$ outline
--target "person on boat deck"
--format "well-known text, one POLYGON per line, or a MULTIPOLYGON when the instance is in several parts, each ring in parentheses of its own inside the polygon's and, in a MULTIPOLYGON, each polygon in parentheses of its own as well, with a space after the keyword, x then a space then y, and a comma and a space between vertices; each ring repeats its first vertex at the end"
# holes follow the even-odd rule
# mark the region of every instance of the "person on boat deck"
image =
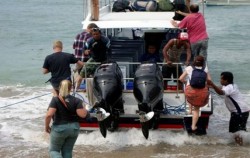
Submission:
POLYGON ((208 34, 206 30, 206 26, 204 17, 203 17, 202 13, 199 13, 199 5, 195 4, 192 4, 190 7, 190 11, 191 13, 178 23, 176 21, 172 20, 171 22, 174 27, 177 27, 181 29, 187 29, 187 33, 189 34, 189 39, 191 46, 192 55, 195 57, 198 55, 202 55, 205 59, 206 62, 207 58, 208 40, 208 34))
MULTIPOLYGON (((188 39, 188 34, 185 32, 181 32, 178 36, 177 40, 176 38, 169 40, 167 44, 164 46, 163 50, 163 54, 164 60, 166 63, 166 65, 163 65, 162 70, 163 77, 166 78, 170 79, 173 74, 173 78, 179 78, 183 71, 182 70, 181 65, 174 65, 171 63, 179 63, 180 61, 180 57, 183 52, 186 51, 186 58, 185 65, 189 65, 191 57, 191 52, 190 45, 188 39), (177 73, 177 67, 178 69, 178 76, 177 73)), ((167 82, 170 80, 166 80, 168 81, 165 81, 165 87, 167 86, 167 82)), ((179 89, 181 89, 182 84, 179 83, 179 89)))
POLYGON ((140 59, 140 62, 154 62, 152 63, 162 62, 160 58, 160 56, 158 52, 157 51, 156 45, 154 44, 149 44, 147 48, 147 52, 142 55, 140 59))
POLYGON ((80 99, 70 95, 72 85, 69 80, 62 80, 60 84, 59 93, 58 97, 53 97, 49 105, 47 113, 45 117, 45 132, 50 133, 50 138, 49 153, 51 158, 56 158, 60 157, 67 158, 72 158, 72 151, 75 143, 77 139, 79 133, 80 127, 78 120, 78 116, 82 118, 85 118, 89 116, 87 110, 83 107, 83 103, 80 99), (51 121, 53 116, 53 123, 51 127, 50 126, 51 121))
POLYGON ((53 44, 53 49, 54 53, 47 56, 46 57, 44 61, 43 68, 43 74, 51 73, 51 79, 49 79, 50 82, 53 88, 53 92, 54 96, 57 96, 58 95, 59 85, 62 80, 67 79, 71 79, 71 73, 70 64, 75 64, 76 62, 79 66, 83 67, 84 63, 75 58, 73 54, 62 52, 63 48, 63 43, 60 41, 54 41, 53 44))
POLYGON ((186 84, 185 93, 189 107, 189 113, 192 114, 193 114, 192 119, 192 124, 191 128, 193 132, 195 132, 197 128, 197 124, 199 117, 200 107, 201 107, 205 106, 208 102, 209 96, 208 86, 207 88, 206 84, 204 88, 195 88, 190 85, 190 81, 192 78, 192 73, 194 69, 193 66, 197 69, 201 69, 204 68, 205 73, 206 71, 207 80, 211 80, 211 77, 209 73, 208 68, 205 63, 205 60, 203 56, 196 56, 194 60, 193 65, 191 66, 186 67, 184 72, 183 73, 179 78, 179 80, 185 84, 186 84))
MULTIPOLYGON (((246 101, 240 92, 238 87, 237 84, 234 84, 233 79, 234 78, 232 73, 230 72, 222 72, 220 76, 220 83, 223 87, 219 87, 214 84, 211 80, 208 80, 208 85, 215 90, 216 93, 220 95, 224 95, 225 103, 226 107, 227 107, 231 114, 230 120, 229 123, 229 132, 234 133, 241 130, 246 131, 246 126, 249 115, 250 108, 250 104, 246 102, 246 101), (243 117, 239 118, 240 114, 243 117)), ((240 144, 241 145, 243 144, 242 139, 238 134, 234 135, 236 143, 240 144)))
POLYGON ((80 79, 85 78, 85 75, 88 76, 89 76, 93 75, 98 65, 94 64, 89 64, 87 63, 95 62, 99 62, 101 63, 107 61, 107 52, 109 51, 110 43, 110 39, 105 36, 101 34, 101 30, 98 28, 93 28, 92 31, 92 37, 87 40, 86 45, 85 44, 86 49, 84 53, 86 55, 90 55, 91 57, 86 63, 86 64, 82 69, 80 73, 80 79), (86 69, 86 73, 85 74, 85 69, 86 69))
MULTIPOLYGON (((92 35, 91 33, 93 28, 97 28, 98 26, 94 23, 90 23, 89 25, 88 23, 87 29, 80 33, 76 35, 73 45, 73 49, 75 50, 75 57, 79 60, 85 62, 91 57, 88 55, 84 55, 85 48, 85 44, 87 40, 91 37, 92 37, 92 35)), ((77 68, 77 64, 75 68, 79 70, 75 73, 75 78, 77 79, 80 74, 79 74, 81 70, 77 68)), ((83 80, 78 80, 77 83, 77 88, 79 87, 82 81, 83 80)))
POLYGON ((76 35, 73 45, 73 49, 75 50, 75 57, 81 61, 86 62, 90 57, 84 54, 85 43, 91 36, 92 38, 91 32, 93 28, 97 28, 98 26, 94 23, 90 23, 87 27, 87 29, 80 33, 76 35))

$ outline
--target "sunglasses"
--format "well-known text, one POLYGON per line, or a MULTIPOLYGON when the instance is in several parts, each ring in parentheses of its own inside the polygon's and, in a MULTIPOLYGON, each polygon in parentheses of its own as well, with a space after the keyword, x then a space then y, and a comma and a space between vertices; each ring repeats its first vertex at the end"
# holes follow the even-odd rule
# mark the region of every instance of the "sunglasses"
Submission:
POLYGON ((92 28, 92 31, 96 32, 101 30, 98 28, 92 28))

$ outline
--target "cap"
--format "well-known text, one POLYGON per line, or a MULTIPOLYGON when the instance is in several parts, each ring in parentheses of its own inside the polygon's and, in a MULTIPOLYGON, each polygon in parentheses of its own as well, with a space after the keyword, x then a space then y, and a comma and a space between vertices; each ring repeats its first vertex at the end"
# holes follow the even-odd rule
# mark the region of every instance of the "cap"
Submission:
POLYGON ((179 39, 182 40, 188 40, 188 34, 185 32, 181 32, 179 35, 179 39))

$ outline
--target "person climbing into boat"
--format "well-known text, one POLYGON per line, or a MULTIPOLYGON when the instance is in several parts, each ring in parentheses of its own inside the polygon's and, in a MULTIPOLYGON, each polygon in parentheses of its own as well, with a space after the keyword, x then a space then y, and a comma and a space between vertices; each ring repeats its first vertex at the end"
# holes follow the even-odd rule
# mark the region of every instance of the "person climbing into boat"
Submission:
POLYGON ((59 85, 62 80, 67 79, 71 80, 71 73, 70 64, 75 64, 76 62, 79 66, 79 68, 83 66, 85 64, 82 62, 75 58, 73 54, 62 52, 63 48, 63 44, 62 42, 57 40, 53 42, 53 49, 54 53, 47 56, 46 57, 44 61, 43 68, 42 73, 43 71, 43 74, 51 73, 51 77, 49 80, 53 88, 53 90, 52 91, 54 96, 57 96, 59 91, 59 85))
MULTIPOLYGON (((76 35, 73 45, 73 49, 75 50, 75 54, 74 54, 77 59, 84 62, 88 62, 87 61, 90 57, 89 55, 85 55, 84 53, 85 49, 85 44, 90 37, 92 37, 92 35, 91 33, 93 28, 98 28, 98 26, 94 23, 90 23, 89 25, 88 23, 87 29, 80 33, 76 35)), ((75 74, 75 79, 77 79, 80 74, 81 68, 79 70, 76 64, 76 69, 78 69, 75 74)), ((79 87, 82 82, 82 80, 80 79, 78 79, 76 84, 78 89, 79 87)))
POLYGON ((211 80, 211 77, 209 73, 208 68, 205 63, 205 60, 203 56, 196 56, 193 65, 186 67, 184 72, 183 73, 179 78, 179 80, 185 84, 186 84, 185 93, 189 107, 189 114, 192 114, 192 123, 191 128, 193 133, 194 132, 195 133, 197 129, 197 123, 199 118, 200 108, 204 106, 208 103, 209 97, 209 92, 206 83, 207 80, 211 80), (201 83, 202 85, 199 84, 201 83))
POLYGON ((83 105, 82 100, 71 95, 70 94, 71 89, 72 85, 69 80, 62 80, 60 83, 59 93, 58 97, 53 97, 49 105, 47 113, 45 117, 45 132, 49 133, 50 135, 49 154, 51 158, 61 157, 66 158, 72 158, 72 151, 75 143, 79 134, 80 126, 78 121, 78 117, 84 118, 89 117, 89 114, 83 105), (50 128, 50 124, 53 117, 53 123, 50 128))
POLYGON ((80 79, 85 78, 85 74, 87 77, 94 74, 94 72, 98 65, 94 64, 89 64, 87 63, 95 62, 99 62, 101 63, 107 61, 107 53, 109 50, 110 45, 110 41, 106 36, 102 35, 100 28, 93 28, 92 31, 92 37, 88 39, 85 45, 86 49, 84 52, 84 55, 90 55, 91 57, 86 63, 86 64, 82 69, 80 73, 80 79), (85 71, 86 68, 86 73, 85 71))
MULTIPOLYGON (((225 103, 226 107, 227 107, 231 114, 230 120, 229 123, 229 132, 234 133, 238 132, 239 131, 246 131, 246 126, 249 115, 250 108, 250 104, 246 102, 246 101, 242 95, 237 85, 233 82, 234 77, 232 72, 229 72, 225 71, 227 72, 222 72, 220 76, 220 83, 223 87, 219 87, 214 84, 211 80, 208 80, 208 85, 215 90, 216 93, 220 95, 224 95, 225 103)), ((237 144, 242 145, 243 145, 243 141, 242 137, 238 134, 234 134, 234 137, 237 144)))
MULTIPOLYGON (((182 70, 181 65, 174 65, 171 63, 179 63, 180 61, 180 57, 183 52, 186 51, 186 58, 185 65, 189 65, 191 57, 191 52, 190 45, 188 39, 188 34, 185 32, 181 32, 178 36, 178 38, 176 38, 169 40, 167 44, 164 46, 163 51, 164 60, 166 64, 162 66, 162 73, 164 78, 171 78, 172 74, 173 76, 173 78, 179 78, 183 71, 182 70), (178 76, 177 73, 177 67, 178 69, 178 76)), ((166 80, 168 81, 165 81, 165 87, 167 86, 167 82, 170 80, 166 80)), ((179 84, 179 89, 181 88, 182 84, 179 84)))
POLYGON ((199 5, 195 4, 191 4, 193 5, 190 5, 190 11, 191 13, 178 23, 176 21, 172 20, 171 22, 174 27, 177 27, 181 29, 187 29, 187 33, 189 34, 189 39, 191 46, 192 55, 195 57, 199 55, 201 55, 205 58, 205 62, 207 60, 207 56, 208 42, 209 39, 208 34, 206 30, 206 25, 204 17, 201 12, 200 14, 199 11, 199 5))
POLYGON ((152 43, 151 43, 149 44, 148 44, 146 53, 143 54, 140 59, 140 62, 154 62, 152 63, 162 62, 160 58, 160 56, 158 52, 157 51, 156 45, 152 43))

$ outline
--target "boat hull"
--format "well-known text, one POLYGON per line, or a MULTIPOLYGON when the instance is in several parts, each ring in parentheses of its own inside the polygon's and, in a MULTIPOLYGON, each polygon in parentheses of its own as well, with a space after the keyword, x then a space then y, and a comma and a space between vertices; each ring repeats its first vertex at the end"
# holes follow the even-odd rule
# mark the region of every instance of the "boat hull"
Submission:
MULTIPOLYGON (((189 133, 191 133, 190 128, 191 130, 192 117, 190 116, 177 117, 173 117, 162 114, 161 115, 159 121, 158 129, 161 130, 184 130, 188 132, 189 133)), ((140 128, 141 128, 141 123, 140 123, 138 115, 134 115, 122 114, 124 115, 120 115, 118 128, 121 129, 140 128)), ((211 113, 201 113, 201 117, 200 115, 197 125, 197 126, 200 132, 198 133, 201 135, 205 135, 209 124, 209 120, 211 113)), ((83 119, 79 121, 81 129, 86 130, 91 130, 89 131, 95 130, 99 130, 99 126, 98 122, 96 118, 91 118, 91 120, 87 120, 83 119)))

